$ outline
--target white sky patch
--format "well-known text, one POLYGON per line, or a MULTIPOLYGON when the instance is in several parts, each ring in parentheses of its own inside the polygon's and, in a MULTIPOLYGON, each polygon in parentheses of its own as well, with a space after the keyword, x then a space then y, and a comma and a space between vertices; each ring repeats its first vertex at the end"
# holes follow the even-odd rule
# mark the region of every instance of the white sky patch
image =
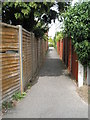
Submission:
MULTIPOLYGON (((77 2, 79 2, 79 0, 73 0, 72 2, 72 6, 77 2)), ((81 1, 82 0, 80 0, 80 1, 81 1)))
POLYGON ((56 4, 52 7, 51 8, 51 9, 56 11, 58 13, 59 12, 58 9, 58 5, 56 4))
POLYGON ((52 38, 55 36, 55 23, 52 22, 49 26, 50 28, 49 29, 48 36, 52 38))
MULTIPOLYGON (((56 19, 54 24, 53 20, 50 25, 49 23, 50 30, 49 28, 48 36, 52 38, 53 39, 57 30, 58 30, 60 23, 58 20, 59 19, 56 19)), ((58 7, 59 6, 55 5, 50 9, 57 11, 58 14, 59 10, 58 12, 58 7)), ((59 31, 60 31, 60 30, 59 29, 59 31)))
POLYGON ((55 35, 56 32, 60 31, 62 25, 63 24, 59 22, 57 18, 55 21, 55 24, 52 20, 52 22, 49 26, 50 28, 48 34, 48 36, 52 38, 53 39, 55 35))

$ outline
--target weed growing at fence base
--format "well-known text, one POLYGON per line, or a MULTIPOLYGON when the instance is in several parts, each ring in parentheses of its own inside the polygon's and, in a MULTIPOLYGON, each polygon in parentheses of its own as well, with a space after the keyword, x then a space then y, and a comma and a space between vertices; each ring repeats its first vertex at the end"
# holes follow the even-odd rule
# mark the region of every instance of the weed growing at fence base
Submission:
POLYGON ((12 108, 13 106, 12 101, 4 101, 2 104, 2 113, 6 113, 7 111, 8 110, 12 108))
POLYGON ((4 109, 8 109, 13 107, 12 104, 11 100, 10 102, 4 101, 2 104, 2 108, 4 109))
POLYGON ((24 91, 22 94, 19 92, 16 93, 12 96, 13 100, 17 100, 16 101, 20 100, 26 96, 26 93, 24 91))
POLYGON ((2 104, 2 113, 5 113, 10 109, 16 106, 17 102, 18 101, 22 99, 26 96, 26 93, 24 91, 22 94, 19 92, 15 93, 12 97, 12 100, 8 101, 4 101, 2 104))

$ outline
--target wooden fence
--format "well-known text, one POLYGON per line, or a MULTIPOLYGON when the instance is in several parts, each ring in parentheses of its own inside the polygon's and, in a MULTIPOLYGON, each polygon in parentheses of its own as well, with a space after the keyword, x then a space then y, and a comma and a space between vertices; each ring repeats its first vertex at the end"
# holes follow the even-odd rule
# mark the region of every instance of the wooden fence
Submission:
POLYGON ((80 62, 78 59, 78 57, 75 51, 75 49, 72 43, 71 38, 65 38, 63 39, 58 41, 57 44, 57 53, 59 53, 60 57, 60 59, 64 62, 68 69, 68 73, 70 73, 73 77, 73 79, 74 77, 76 81, 79 88, 80 87, 84 85, 82 84, 85 84, 90 85, 90 69, 88 66, 87 69, 85 68, 84 67, 80 62))
POLYGON ((57 50, 58 52, 59 50, 60 59, 63 60, 63 61, 67 67, 68 68, 68 72, 78 81, 78 58, 76 53, 72 44, 71 39, 67 38, 62 39, 64 40, 59 40, 57 44, 58 45, 57 50), (59 42, 59 46, 58 44, 59 42))
POLYGON ((60 42, 60 49, 59 53, 61 61, 63 58, 63 40, 58 41, 60 42))
POLYGON ((2 69, 2 74, 0 75, 2 78, 2 96, 3 100, 6 100, 6 98, 8 99, 9 97, 13 95, 14 92, 19 90, 20 88, 20 70, 19 66, 20 64, 19 49, 19 40, 18 31, 18 27, 6 25, 7 24, 2 24, 2 32, 0 32, 0 33, 2 36, 2 43, 0 45, 0 60, 2 60, 2 66, 1 64, 0 69, 2 69))
MULTIPOLYGON (((2 113, 1 112, 2 111, 2 81, 0 76, 0 117, 2 113)), ((0 1, 0 23, 2 21, 2 2, 0 1)), ((0 26, 0 33, 2 31, 2 27, 0 26)), ((1 39, 2 39, 1 35, 0 35, 0 44, 1 44, 1 39)), ((2 70, 0 69, 0 75, 2 74, 2 70)), ((0 61, 0 66, 2 61, 0 61)), ((1 68, 1 67, 0 67, 1 68)), ((1 118, 1 117, 0 118, 1 118)))
POLYGON ((41 39, 36 39, 33 33, 31 33, 27 31, 20 26, 13 26, 2 23, 0 23, 0 24, 2 27, 2 31, 0 31, 0 35, 2 38, 2 43, 0 43, 0 62, 3 64, 0 64, 0 70, 2 70, 2 72, 0 72, 0 79, 2 79, 2 97, 3 101, 10 99, 15 92, 19 91, 23 92, 27 85, 32 79, 37 71, 38 71, 42 64, 45 58, 45 54, 47 50, 46 47, 47 46, 47 42, 41 39))
MULTIPOLYGON (((2 75, 0 78, 0 117, 2 113, 2 111, 1 113, 2 109, 2 75)), ((2 60, 0 60, 0 76, 2 73, 2 68, 1 63, 2 65, 2 60)), ((2 38, 1 34, 0 35, 0 44, 2 44, 2 38)), ((0 34, 1 32, 2 30, 2 26, 0 25, 0 34)))

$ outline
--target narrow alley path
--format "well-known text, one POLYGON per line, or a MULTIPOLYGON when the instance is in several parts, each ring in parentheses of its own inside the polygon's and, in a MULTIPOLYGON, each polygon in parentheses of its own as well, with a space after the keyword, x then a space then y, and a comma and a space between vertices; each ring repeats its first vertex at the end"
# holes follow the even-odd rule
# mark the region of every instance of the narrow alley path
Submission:
POLYGON ((88 105, 82 101, 76 91, 76 86, 67 74, 67 72, 63 64, 60 60, 58 55, 57 54, 55 49, 49 49, 46 61, 39 74, 39 78, 36 83, 32 86, 27 95, 24 99, 19 102, 15 108, 11 110, 8 114, 4 115, 4 118, 87 118, 88 116, 88 105))

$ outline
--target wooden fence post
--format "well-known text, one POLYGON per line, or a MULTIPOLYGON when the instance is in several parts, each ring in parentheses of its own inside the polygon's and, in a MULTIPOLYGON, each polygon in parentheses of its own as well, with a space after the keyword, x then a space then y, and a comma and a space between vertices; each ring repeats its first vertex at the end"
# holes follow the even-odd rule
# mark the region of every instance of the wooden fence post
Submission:
POLYGON ((34 40, 33 33, 31 33, 31 38, 32 46, 31 44, 32 54, 32 80, 34 76, 34 40))
MULTIPOLYGON (((0 74, 0 120, 2 117, 2 52, 1 54, 1 58, 0 63, 1 67, 0 74)), ((2 2, 0 0, 0 22, 2 22, 2 2)), ((2 46, 2 34, 1 36, 2 32, 2 25, 0 25, 0 33, 1 31, 0 38, 0 43, 2 46)), ((2 49, 2 48, 1 47, 1 49, 2 49)))
POLYGON ((22 48, 22 26, 21 25, 17 25, 19 26, 19 50, 20 62, 20 79, 21 89, 21 93, 24 91, 23 86, 23 61, 22 48))
POLYGON ((87 85, 90 85, 90 68, 88 66, 87 69, 87 85))
MULTIPOLYGON (((0 120, 2 119, 2 53, 0 53, 0 58, 1 56, 0 61, 0 67, 1 65, 0 69, 1 67, 0 72, 0 120)), ((0 23, 0 33, 1 31, 0 38, 0 43, 2 46, 2 25, 0 23)), ((1 48, 2 50, 2 47, 1 48)))

